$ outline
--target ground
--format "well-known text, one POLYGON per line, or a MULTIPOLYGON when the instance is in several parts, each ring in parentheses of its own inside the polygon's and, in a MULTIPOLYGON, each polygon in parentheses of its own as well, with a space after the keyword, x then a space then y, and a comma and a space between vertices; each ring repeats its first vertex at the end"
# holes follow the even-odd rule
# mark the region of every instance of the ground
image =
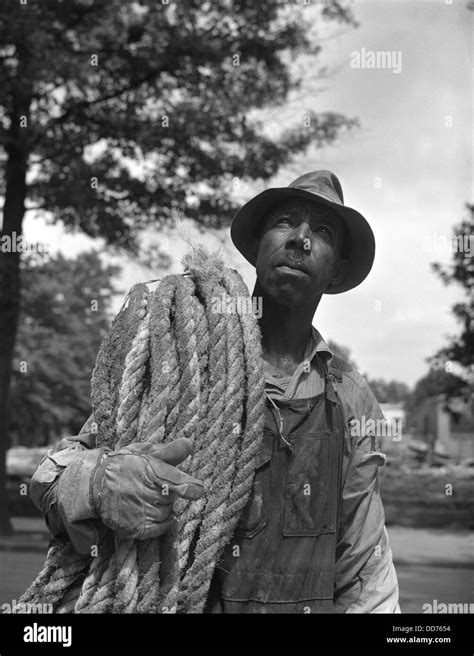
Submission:
POLYGON ((417 529, 395 526, 388 527, 400 589, 400 605, 402 613, 423 613, 423 604, 432 603, 436 599, 438 603, 474 603, 474 532, 462 531, 450 531, 442 529, 417 529))

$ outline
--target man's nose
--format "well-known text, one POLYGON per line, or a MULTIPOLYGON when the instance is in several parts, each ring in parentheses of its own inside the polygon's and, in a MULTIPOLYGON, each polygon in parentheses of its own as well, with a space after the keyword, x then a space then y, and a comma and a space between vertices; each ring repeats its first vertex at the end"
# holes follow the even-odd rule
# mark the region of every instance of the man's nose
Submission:
POLYGON ((287 246, 289 248, 296 248, 304 250, 311 250, 311 241, 312 233, 308 223, 303 222, 294 228, 289 236, 288 235, 287 246))

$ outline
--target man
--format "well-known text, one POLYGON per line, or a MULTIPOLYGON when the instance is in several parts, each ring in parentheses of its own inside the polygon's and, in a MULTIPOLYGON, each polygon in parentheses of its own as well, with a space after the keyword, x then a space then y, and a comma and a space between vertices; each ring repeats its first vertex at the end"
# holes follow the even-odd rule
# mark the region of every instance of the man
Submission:
MULTIPOLYGON (((399 612, 397 584, 378 486, 378 470, 385 458, 376 448, 376 435, 363 434, 360 427, 380 424, 385 419, 365 380, 347 363, 333 355, 311 323, 323 293, 342 293, 362 283, 373 265, 375 246, 372 230, 362 215, 344 205, 341 184, 330 171, 316 171, 302 176, 285 188, 268 189, 248 202, 235 216, 230 231, 235 246, 256 267, 257 279, 253 295, 263 298, 263 313, 260 320, 266 384, 266 413, 263 446, 257 465, 251 496, 237 528, 216 569, 205 612, 365 612, 399 612)), ((123 536, 144 539, 162 534, 172 522, 172 499, 178 494, 192 499, 202 494, 202 483, 175 468, 191 453, 191 444, 183 437, 166 446, 134 445, 108 456, 96 448, 91 416, 78 437, 64 440, 56 451, 49 452, 32 479, 31 493, 54 535, 68 533, 78 551, 86 552, 108 526, 123 536), (156 491, 165 483, 171 488, 172 496, 165 498, 156 491)))

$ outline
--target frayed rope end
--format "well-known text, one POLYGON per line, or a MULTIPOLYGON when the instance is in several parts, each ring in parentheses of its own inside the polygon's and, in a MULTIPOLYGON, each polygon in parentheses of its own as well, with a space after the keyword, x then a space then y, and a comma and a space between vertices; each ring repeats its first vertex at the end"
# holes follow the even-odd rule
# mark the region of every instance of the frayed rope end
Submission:
POLYGON ((186 271, 188 271, 197 279, 204 283, 214 280, 218 280, 222 278, 224 270, 224 263, 221 255, 219 251, 209 252, 202 244, 198 244, 188 241, 188 249, 182 259, 182 264, 186 271))

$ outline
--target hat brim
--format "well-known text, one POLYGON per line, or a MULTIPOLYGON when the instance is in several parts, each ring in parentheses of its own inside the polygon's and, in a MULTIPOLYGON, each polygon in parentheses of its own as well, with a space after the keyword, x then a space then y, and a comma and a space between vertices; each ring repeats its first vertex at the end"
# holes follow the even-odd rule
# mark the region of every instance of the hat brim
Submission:
POLYGON ((347 274, 344 280, 339 285, 332 285, 323 293, 330 294, 342 293, 356 287, 366 278, 372 267, 375 255, 375 240, 371 227, 365 218, 357 211, 349 207, 331 201, 323 196, 297 188, 286 187, 268 189, 262 192, 249 201, 235 213, 231 226, 231 237, 235 246, 250 263, 255 267, 259 241, 257 236, 259 227, 269 209, 277 203, 291 197, 305 198, 321 204, 331 208, 343 219, 350 241, 348 260, 349 264, 347 274))

